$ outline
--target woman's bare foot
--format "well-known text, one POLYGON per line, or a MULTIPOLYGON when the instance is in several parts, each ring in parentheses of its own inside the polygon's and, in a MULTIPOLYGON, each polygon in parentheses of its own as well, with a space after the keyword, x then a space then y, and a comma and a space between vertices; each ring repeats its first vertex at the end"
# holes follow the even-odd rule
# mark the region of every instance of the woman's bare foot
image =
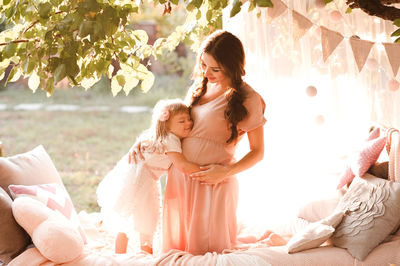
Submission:
POLYGON ((287 244, 287 241, 279 235, 272 232, 267 238, 261 241, 261 243, 266 244, 269 246, 283 246, 287 244))

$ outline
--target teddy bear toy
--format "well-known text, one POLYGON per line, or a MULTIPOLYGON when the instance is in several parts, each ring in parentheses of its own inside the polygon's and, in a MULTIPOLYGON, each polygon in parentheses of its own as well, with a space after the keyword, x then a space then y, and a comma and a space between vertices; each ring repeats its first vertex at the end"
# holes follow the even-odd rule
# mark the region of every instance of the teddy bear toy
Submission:
POLYGON ((65 263, 73 260, 82 254, 84 245, 82 238, 78 232, 64 216, 48 208, 42 203, 34 199, 27 197, 21 197, 15 199, 12 204, 12 209, 14 217, 19 225, 29 234, 36 249, 45 257, 55 263, 65 263))

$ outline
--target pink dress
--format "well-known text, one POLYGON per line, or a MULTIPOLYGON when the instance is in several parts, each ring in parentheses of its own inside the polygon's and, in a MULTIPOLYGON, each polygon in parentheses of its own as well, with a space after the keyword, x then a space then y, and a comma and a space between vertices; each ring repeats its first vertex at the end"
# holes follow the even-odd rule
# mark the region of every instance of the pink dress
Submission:
MULTIPOLYGON (((217 185, 204 185, 186 176, 173 165, 169 169, 164 201, 163 225, 163 251, 166 252, 172 249, 176 249, 189 252, 196 255, 204 254, 208 252, 221 252, 235 245, 237 232, 236 211, 238 200, 238 183, 236 177, 232 176, 217 185)), ((182 141, 182 152, 186 159, 199 165, 216 164, 229 164, 235 162, 234 155, 236 146, 234 143, 226 144, 231 132, 224 117, 224 112, 227 106, 227 99, 222 95, 206 103, 194 106, 192 110, 192 115, 194 126, 189 136, 182 141)), ((239 140, 243 137, 244 133, 263 125, 266 121, 263 114, 265 106, 263 98, 245 83, 244 87, 248 95, 244 103, 249 115, 242 121, 238 125, 240 135, 239 140)))

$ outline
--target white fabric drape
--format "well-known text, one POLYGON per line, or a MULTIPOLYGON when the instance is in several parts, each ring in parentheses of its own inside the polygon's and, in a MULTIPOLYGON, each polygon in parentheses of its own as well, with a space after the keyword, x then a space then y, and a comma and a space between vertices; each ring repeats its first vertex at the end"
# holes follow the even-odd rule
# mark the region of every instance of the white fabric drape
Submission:
MULTIPOLYGON (((239 179, 241 183, 240 214, 252 220, 262 217, 269 221, 275 216, 290 215, 295 213, 296 209, 307 201, 323 197, 334 191, 338 181, 338 176, 345 167, 345 158, 367 135, 372 121, 385 126, 400 128, 400 90, 393 91, 388 89, 388 82, 393 79, 400 81, 400 74, 394 76, 391 64, 386 53, 383 43, 393 43, 390 33, 395 30, 392 22, 369 16, 359 10, 353 10, 350 14, 346 14, 345 0, 336 0, 323 7, 318 7, 318 1, 274 0, 275 6, 287 6, 286 10, 278 16, 271 9, 263 8, 247 12, 248 2, 242 6, 242 11, 230 19, 228 9, 224 15, 223 28, 238 36, 244 44, 246 55, 246 81, 262 95, 266 102, 265 156, 263 161, 250 170, 242 174, 239 179), (321 26, 339 34, 344 37, 324 62, 321 41, 321 26), (362 42, 353 41, 353 46, 366 44, 371 46, 366 59, 365 54, 369 51, 361 51, 355 56, 350 40, 352 36, 362 42), (299 13, 313 24, 305 33, 299 33, 299 13), (318 89, 315 97, 307 96, 307 89, 310 85, 318 89), (249 205, 262 210, 256 214, 249 205)), ((247 151, 244 144, 243 152, 247 151)))

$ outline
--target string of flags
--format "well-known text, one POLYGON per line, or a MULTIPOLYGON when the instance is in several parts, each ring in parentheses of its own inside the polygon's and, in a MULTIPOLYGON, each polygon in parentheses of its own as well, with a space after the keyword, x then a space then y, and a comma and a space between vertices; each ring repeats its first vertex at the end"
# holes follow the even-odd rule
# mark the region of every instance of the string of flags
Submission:
MULTIPOLYGON (((289 9, 286 4, 279 0, 272 0, 274 7, 268 9, 267 18, 267 22, 270 23, 276 18, 282 15, 287 10, 291 11, 294 26, 293 35, 294 40, 298 42, 314 24, 313 22, 306 17, 294 10, 289 9)), ((348 39, 353 52, 354 58, 360 73, 363 68, 372 48, 376 43, 368 40, 363 40, 356 36, 353 36, 348 39)), ((345 38, 341 33, 329 29, 323 26, 320 26, 321 32, 321 40, 323 59, 324 63, 343 40, 345 38)), ((394 77, 397 75, 400 65, 400 43, 387 43, 383 42, 382 45, 384 46, 394 77)), ((340 18, 341 14, 337 11, 338 14, 331 14, 334 16, 336 15, 336 19, 340 18)))

